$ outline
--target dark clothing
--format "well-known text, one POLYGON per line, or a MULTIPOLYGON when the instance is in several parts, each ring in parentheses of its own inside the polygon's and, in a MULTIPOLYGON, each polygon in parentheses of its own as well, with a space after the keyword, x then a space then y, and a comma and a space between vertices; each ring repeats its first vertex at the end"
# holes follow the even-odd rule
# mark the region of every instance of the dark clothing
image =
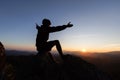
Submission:
POLYGON ((66 28, 68 26, 62 26, 50 27, 42 25, 41 27, 37 26, 36 27, 38 31, 37 37, 36 40, 36 46, 38 51, 50 51, 51 49, 54 45, 52 42, 54 41, 48 41, 49 37, 49 33, 56 32, 56 31, 60 31, 66 28))
POLYGON ((55 41, 50 41, 46 42, 43 44, 39 46, 37 46, 37 50, 42 53, 45 53, 47 51, 51 51, 51 48, 55 45, 54 42, 55 41))

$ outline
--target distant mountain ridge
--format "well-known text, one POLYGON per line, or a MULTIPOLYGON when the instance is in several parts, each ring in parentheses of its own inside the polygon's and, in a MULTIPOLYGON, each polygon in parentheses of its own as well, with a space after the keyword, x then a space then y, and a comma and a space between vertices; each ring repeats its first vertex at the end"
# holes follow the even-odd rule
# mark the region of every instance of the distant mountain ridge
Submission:
MULTIPOLYGON (((6 55, 34 55, 38 53, 36 51, 6 50, 6 55)), ((103 54, 103 55, 117 55, 117 56, 120 56, 120 51, 110 51, 110 52, 94 52, 94 53, 92 53, 92 54, 101 55, 103 54)), ((65 54, 69 54, 69 53, 73 55, 76 53, 78 54, 78 51, 66 51, 64 52, 65 54)), ((81 54, 82 52, 79 52, 81 54)), ((88 52, 89 55, 89 52, 88 52)), ((91 53, 90 54, 91 54, 91 53)))
POLYGON ((34 55, 38 52, 26 51, 14 50, 6 50, 6 55, 8 56, 12 55, 16 56, 23 55, 34 55))

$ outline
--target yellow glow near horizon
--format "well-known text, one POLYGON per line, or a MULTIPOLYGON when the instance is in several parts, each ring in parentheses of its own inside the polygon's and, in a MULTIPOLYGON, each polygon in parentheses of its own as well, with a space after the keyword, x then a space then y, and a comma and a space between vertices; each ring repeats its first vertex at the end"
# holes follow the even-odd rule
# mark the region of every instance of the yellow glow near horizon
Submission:
POLYGON ((80 51, 85 52, 86 52, 88 51, 84 48, 80 51))
MULTIPOLYGON (((120 51, 120 47, 119 46, 117 47, 112 46, 104 47, 104 45, 101 49, 101 47, 95 47, 97 48, 92 47, 88 47, 84 46, 86 47, 77 46, 73 48, 74 47, 65 46, 61 47, 63 48, 63 51, 79 51, 84 53, 91 52, 105 52, 116 51, 120 51)), ((4 45, 6 49, 18 50, 22 50, 26 51, 24 50, 29 51, 36 51, 36 47, 35 46, 31 44, 32 45, 25 45, 27 46, 21 45, 8 45, 6 44, 4 45)), ((52 49, 52 50, 56 50, 56 49, 55 45, 52 49)))

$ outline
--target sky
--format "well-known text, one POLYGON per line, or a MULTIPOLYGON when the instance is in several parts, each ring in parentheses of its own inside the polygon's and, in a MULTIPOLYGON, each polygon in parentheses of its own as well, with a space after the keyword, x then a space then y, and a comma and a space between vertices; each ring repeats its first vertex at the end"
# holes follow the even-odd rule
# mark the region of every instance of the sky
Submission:
POLYGON ((52 25, 50 26, 55 26, 67 24, 69 22, 70 22, 74 25, 72 28, 68 28, 62 31, 54 33, 51 33, 50 36, 49 40, 59 40, 61 44, 63 50, 70 51, 79 51, 84 50, 93 52, 106 51, 120 51, 120 36, 119 38, 120 30, 120 0, 0 0, 0 40, 4 45, 6 49, 25 50, 36 51, 35 43, 37 31, 36 28, 35 23, 41 25, 44 18, 51 20, 52 25))

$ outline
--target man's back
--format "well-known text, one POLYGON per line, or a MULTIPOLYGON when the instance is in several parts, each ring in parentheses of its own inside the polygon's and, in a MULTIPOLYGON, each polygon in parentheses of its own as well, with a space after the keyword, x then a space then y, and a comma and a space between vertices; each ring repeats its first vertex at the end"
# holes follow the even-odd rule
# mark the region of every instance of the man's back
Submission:
POLYGON ((36 27, 38 31, 36 41, 36 45, 40 45, 46 42, 47 42, 47 41, 49 38, 49 33, 60 31, 66 28, 66 26, 61 26, 51 27, 47 27, 43 25, 41 27, 37 26, 39 27, 36 27))

